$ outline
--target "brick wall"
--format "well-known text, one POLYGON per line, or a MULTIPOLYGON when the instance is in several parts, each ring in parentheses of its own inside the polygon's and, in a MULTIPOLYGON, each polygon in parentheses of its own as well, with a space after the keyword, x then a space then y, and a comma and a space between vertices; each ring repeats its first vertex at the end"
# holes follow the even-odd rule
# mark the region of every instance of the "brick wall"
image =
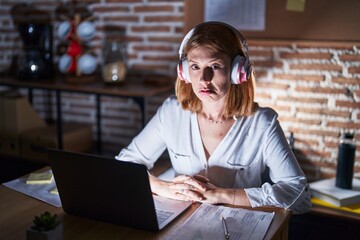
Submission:
MULTIPOLYGON (((352 129, 356 132, 357 148, 355 170, 355 176, 360 178, 360 83, 360 43, 334 42, 263 41, 258 40, 249 40, 249 50, 254 62, 258 82, 256 100, 263 106, 270 106, 278 112, 280 122, 286 133, 293 132, 295 137, 295 152, 304 171, 310 180, 334 176, 336 171, 336 167, 338 136, 341 129, 352 129)), ((91 44, 100 60, 103 44, 110 31, 125 29, 125 35, 117 37, 119 41, 126 41, 129 58, 129 69, 143 73, 154 72, 167 75, 174 79, 177 60, 177 52, 182 35, 183 19, 183 0, 166 1, 162 0, 109 0, 85 1, 88 5, 96 19, 97 34, 91 44)), ((130 100, 108 97, 103 97, 102 101, 103 125, 103 148, 111 152, 116 152, 131 141, 132 137, 141 129, 140 113, 136 104, 130 100)), ((23 2, 14 0, 1 0, 0 5, 0 71, 6 71, 9 67, 12 59, 19 51, 20 42, 18 34, 14 28, 9 11, 13 4, 23 2)), ((69 93, 63 93, 64 120, 83 122, 95 125, 95 96, 69 93)), ((54 118, 54 97, 51 92, 36 90, 34 97, 34 106, 41 116, 48 118, 54 118)), ((58 4, 68 1, 33 0, 32 2, 39 8, 53 13, 58 4)), ((149 99, 148 104, 147 120, 151 117, 158 106, 166 96, 149 99)), ((55 29, 60 22, 54 20, 55 29)))

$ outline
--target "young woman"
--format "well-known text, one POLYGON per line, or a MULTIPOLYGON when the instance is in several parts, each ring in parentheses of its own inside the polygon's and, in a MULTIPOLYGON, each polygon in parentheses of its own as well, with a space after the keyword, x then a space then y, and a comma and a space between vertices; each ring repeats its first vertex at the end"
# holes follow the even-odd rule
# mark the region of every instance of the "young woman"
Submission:
POLYGON ((219 22, 206 22, 197 26, 186 35, 180 47, 180 61, 178 67, 178 78, 176 82, 176 97, 169 97, 158 110, 156 114, 138 136, 133 139, 129 146, 120 152, 116 159, 144 164, 150 169, 164 151, 168 150, 176 177, 168 182, 149 174, 150 183, 153 193, 166 197, 182 200, 205 202, 213 204, 230 204, 242 206, 274 206, 292 209, 294 213, 302 213, 308 211, 311 205, 307 181, 290 148, 278 121, 276 112, 272 109, 259 107, 254 101, 254 77, 252 64, 249 59, 246 42, 240 33, 229 25, 219 22), (267 167, 272 183, 262 182, 261 176, 267 167))

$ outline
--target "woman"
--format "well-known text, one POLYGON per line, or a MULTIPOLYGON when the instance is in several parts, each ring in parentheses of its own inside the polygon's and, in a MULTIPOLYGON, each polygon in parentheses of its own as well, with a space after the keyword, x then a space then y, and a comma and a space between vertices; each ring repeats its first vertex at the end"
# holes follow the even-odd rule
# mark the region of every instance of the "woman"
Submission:
POLYGON ((289 147, 283 132, 277 120, 277 113, 271 109, 259 107, 254 101, 254 76, 245 41, 239 32, 227 24, 216 22, 207 22, 197 26, 186 35, 180 47, 180 60, 178 68, 178 78, 176 84, 176 97, 169 97, 158 110, 156 114, 138 136, 135 137, 129 146, 120 152, 116 159, 144 164, 150 169, 166 148, 168 150, 173 168, 177 176, 172 181, 165 181, 149 174, 149 179, 153 193, 170 198, 182 200, 205 202, 213 204, 231 204, 241 206, 274 206, 292 209, 294 213, 302 213, 308 211, 311 205, 306 179, 293 154, 289 147), (267 166, 273 184, 261 182, 261 175, 265 170, 267 166))

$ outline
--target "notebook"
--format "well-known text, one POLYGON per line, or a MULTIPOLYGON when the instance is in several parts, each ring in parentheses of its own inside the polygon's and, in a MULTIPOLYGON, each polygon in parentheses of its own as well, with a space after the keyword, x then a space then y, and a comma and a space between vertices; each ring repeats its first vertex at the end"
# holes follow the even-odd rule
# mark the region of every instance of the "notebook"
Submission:
POLYGON ((53 149, 47 149, 49 161, 52 169, 64 212, 68 214, 99 221, 150 231, 158 231, 162 229, 175 219, 191 205, 191 202, 179 201, 152 195, 148 175, 147 168, 143 165, 129 162, 125 162, 101 156, 71 152, 53 149))

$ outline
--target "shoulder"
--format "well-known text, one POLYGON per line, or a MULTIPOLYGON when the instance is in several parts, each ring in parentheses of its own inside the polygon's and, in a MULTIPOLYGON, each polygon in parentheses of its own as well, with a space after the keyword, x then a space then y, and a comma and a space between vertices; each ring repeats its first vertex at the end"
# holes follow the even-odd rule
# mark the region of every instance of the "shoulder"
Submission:
POLYGON ((179 103, 176 97, 177 96, 172 95, 165 99, 160 108, 161 111, 169 112, 177 111, 181 110, 180 104, 179 103))
POLYGON ((276 121, 278 116, 277 112, 271 108, 267 107, 258 107, 258 108, 255 113, 251 116, 253 123, 257 125, 258 127, 263 126, 261 127, 266 127, 274 123, 274 121, 276 121))
POLYGON ((173 121, 182 117, 187 114, 186 113, 187 111, 182 109, 180 104, 177 99, 176 96, 170 96, 163 102, 158 111, 158 115, 159 114, 161 119, 168 119, 172 121, 173 121))

